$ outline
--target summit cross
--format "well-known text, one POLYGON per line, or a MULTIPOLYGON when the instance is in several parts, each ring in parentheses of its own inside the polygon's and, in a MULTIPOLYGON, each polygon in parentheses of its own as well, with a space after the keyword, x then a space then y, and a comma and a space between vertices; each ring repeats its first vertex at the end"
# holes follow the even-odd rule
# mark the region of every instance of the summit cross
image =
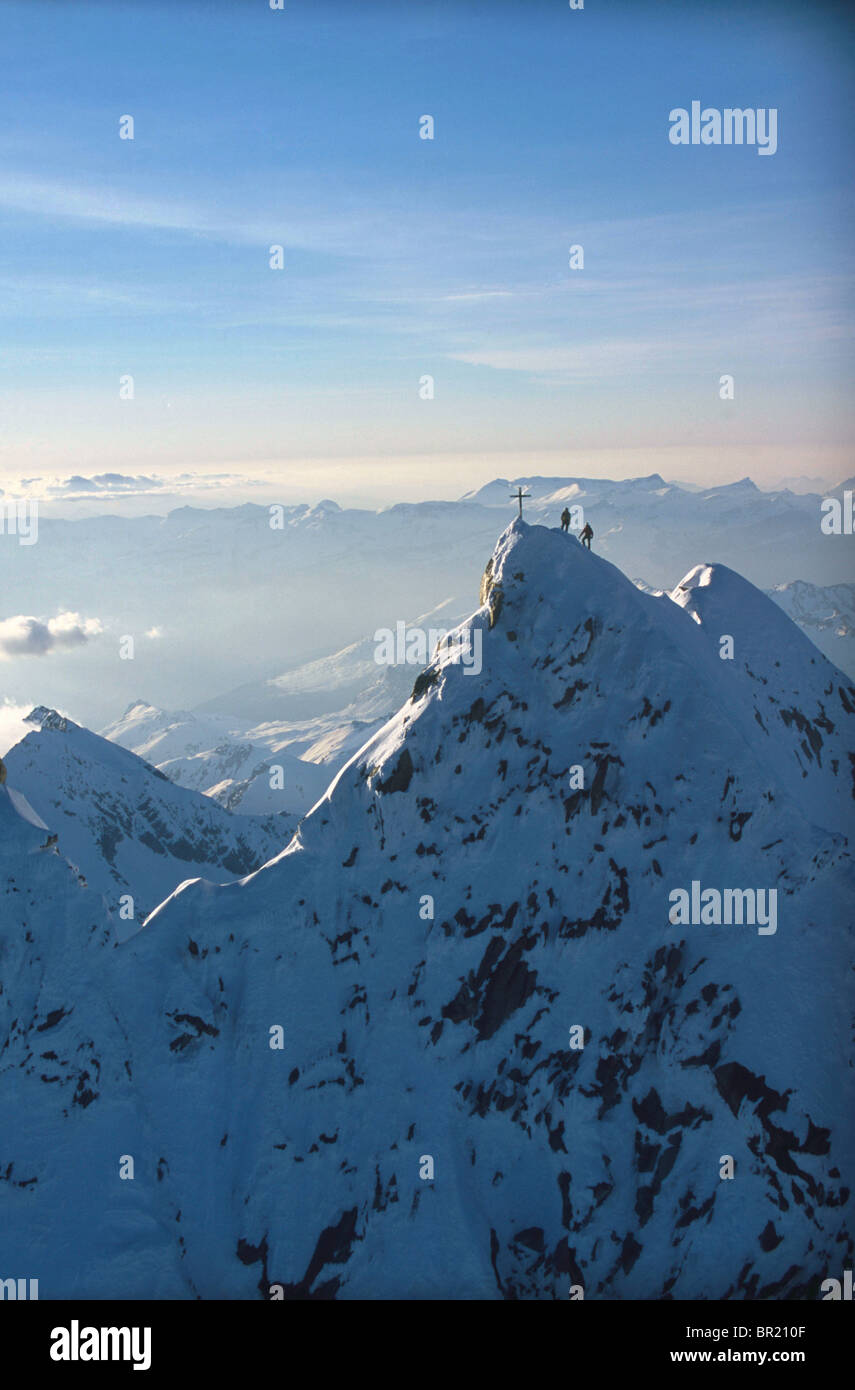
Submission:
POLYGON ((523 515, 522 504, 524 499, 532 496, 527 492, 523 492, 522 488, 519 486, 517 492, 510 495, 512 500, 518 500, 519 504, 519 514, 521 520, 523 515))

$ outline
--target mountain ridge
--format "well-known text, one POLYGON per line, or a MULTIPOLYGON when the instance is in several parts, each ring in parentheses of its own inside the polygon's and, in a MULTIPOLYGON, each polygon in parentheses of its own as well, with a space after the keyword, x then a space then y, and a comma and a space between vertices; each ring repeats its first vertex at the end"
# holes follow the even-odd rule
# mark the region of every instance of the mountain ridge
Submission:
POLYGON ((297 817, 233 817, 210 798, 175 784, 162 771, 125 749, 43 706, 36 707, 26 721, 36 726, 5 757, 9 793, 23 794, 56 836, 62 854, 70 859, 102 899, 107 918, 119 922, 122 898, 129 894, 134 904, 134 917, 139 921, 180 878, 202 873, 241 878, 277 851, 296 828, 297 817))
MULTIPOLYGON (((89 1166, 115 1163, 115 1116, 126 1113, 124 1151, 139 1154, 138 1185, 115 1200, 146 1213, 134 1243, 79 1231, 75 1269, 53 1264, 52 1289, 92 1285, 92 1269, 138 1295, 156 1286, 172 1297, 268 1297, 275 1283, 287 1298, 566 1298, 573 1283, 589 1298, 809 1298, 851 1252, 849 1096, 837 1066, 852 1023, 838 984, 852 948, 845 908, 853 877, 842 798, 817 822, 820 792, 796 796, 793 784, 849 776, 826 755, 847 712, 843 700, 812 764, 782 720, 780 737, 764 736, 753 715, 771 691, 717 653, 717 635, 669 598, 642 595, 617 568, 561 533, 516 521, 501 535, 484 577, 480 606, 462 627, 482 643, 483 669, 472 675, 446 646, 416 679, 410 699, 345 766, 285 849, 249 877, 220 889, 203 880, 178 887, 130 939, 99 962, 122 1039, 96 1103, 69 1111, 77 1126, 92 1122, 89 1166), (778 894, 776 933, 761 937, 754 925, 673 925, 670 894, 697 882, 704 888, 761 889, 778 894), (735 1177, 722 1179, 722 1154, 734 1158, 735 1177)), ((50 1087, 27 1075, 27 1050, 49 1007, 63 1052, 113 1026, 63 984, 71 972, 42 928, 35 949, 49 951, 51 988, 36 1019, 22 1013, 13 1040, 14 1074, 58 1153, 64 1124, 50 1087)), ((46 1159, 33 1198, 45 1231, 58 1178, 46 1159)), ((818 689, 840 684, 854 712, 855 691, 819 656, 818 689)), ((25 1228, 16 1222, 4 1239, 15 1255, 25 1228)), ((22 973, 28 948, 8 937, 22 973)))

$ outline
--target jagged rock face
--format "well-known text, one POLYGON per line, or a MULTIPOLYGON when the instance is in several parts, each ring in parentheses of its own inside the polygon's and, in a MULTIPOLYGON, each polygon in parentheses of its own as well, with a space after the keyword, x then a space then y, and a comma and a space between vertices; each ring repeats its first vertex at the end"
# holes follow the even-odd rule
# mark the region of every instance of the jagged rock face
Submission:
MULTIPOLYGON (((85 1236, 86 1269, 142 1296, 157 1282, 160 1296, 259 1296, 278 1283, 287 1297, 565 1298, 574 1283, 591 1299, 811 1297, 851 1252, 851 1099, 839 1082, 850 1021, 839 985, 849 956, 844 893, 851 880, 841 798, 819 822, 793 790, 790 744, 762 737, 744 684, 694 617, 666 597, 650 598, 573 538, 516 522, 500 540, 471 630, 481 637, 484 669, 474 675, 443 651, 399 714, 345 768, 286 852, 239 886, 184 886, 129 943, 103 952, 100 967, 121 1034, 119 1078, 72 1120, 93 1127, 91 1164, 116 1165, 115 1123, 102 1139, 90 1116, 124 1113, 123 1151, 140 1155, 133 1194, 115 1200, 146 1217, 124 1241, 85 1236), (777 891, 777 931, 762 936, 755 926, 671 925, 670 891, 705 887, 777 891), (158 1282, 150 1273, 149 1242, 160 1258, 158 1282), (282 1050, 268 1045, 277 1024, 285 1031, 282 1050), (734 1179, 720 1177, 726 1154, 734 1158, 734 1179)), ((60 988, 65 968, 53 952, 53 987, 15 1032, 15 1058, 30 1047, 50 1005, 57 1056, 69 1057, 78 1038, 96 1038, 83 979, 76 994, 60 988)), ((28 1095, 44 1133, 67 1123, 54 1090, 28 1076, 28 1095)), ((838 738, 855 694, 826 662, 818 678, 844 688, 825 708, 838 738)), ((40 1224, 53 1208, 39 1184, 40 1224)))

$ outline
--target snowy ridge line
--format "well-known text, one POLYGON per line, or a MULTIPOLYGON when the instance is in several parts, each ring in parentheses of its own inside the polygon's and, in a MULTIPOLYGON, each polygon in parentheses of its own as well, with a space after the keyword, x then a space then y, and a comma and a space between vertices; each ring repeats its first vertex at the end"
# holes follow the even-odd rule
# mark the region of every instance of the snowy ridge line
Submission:
POLYGON ((350 759, 277 857, 231 885, 184 882, 119 949, 90 926, 87 895, 55 856, 23 853, 35 829, 0 816, 0 855, 19 892, 4 897, 3 949, 17 997, 0 996, 8 1043, 0 1055, 0 1134, 14 1112, 32 1117, 3 1156, 14 1188, 4 1248, 17 1269, 25 1251, 44 1295, 256 1298, 811 1299, 852 1255, 852 1091, 835 1062, 847 1050, 852 1011, 839 985, 851 958, 851 735, 855 690, 766 596, 720 565, 697 567, 671 597, 642 595, 615 566, 561 533, 517 520, 498 539, 472 619, 484 636, 480 673, 437 659, 415 680, 411 697, 350 759), (670 888, 694 882, 777 892, 777 932, 668 922, 670 888), (92 1172, 114 1183, 112 1229, 94 1219, 92 1172), (47 1236, 62 1210, 75 1263, 57 1258, 47 1236), (135 1162, 133 1183, 116 1177, 120 1155, 135 1162))

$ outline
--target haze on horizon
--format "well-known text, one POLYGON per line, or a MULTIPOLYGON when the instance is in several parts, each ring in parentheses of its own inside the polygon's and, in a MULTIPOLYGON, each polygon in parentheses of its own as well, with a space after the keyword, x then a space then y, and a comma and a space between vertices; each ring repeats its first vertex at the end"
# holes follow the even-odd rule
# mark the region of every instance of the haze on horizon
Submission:
POLYGON ((0 101, 3 413, 0 488, 57 498, 55 481, 111 473, 160 480, 149 492, 119 487, 100 510, 161 510, 166 496, 207 506, 251 500, 369 505, 459 496, 498 476, 528 474, 627 477, 653 473, 706 486, 750 476, 763 488, 804 474, 834 484, 852 473, 846 450, 852 435, 851 63, 840 40, 842 16, 825 5, 776 5, 773 40, 765 4, 722 22, 718 7, 509 5, 349 6, 338 0, 274 13, 264 4, 28 3, 2 6, 0 32, 6 75, 0 101), (758 159, 756 149, 671 146, 668 112, 698 97, 712 106, 776 107, 779 135, 775 157, 758 159), (584 246, 584 270, 569 269, 569 246, 584 246), (719 399, 721 374, 733 374, 734 400, 719 399), (119 399, 120 377, 134 376, 134 400, 119 399), (134 116, 134 140, 118 138, 121 117, 134 116), (418 137, 423 114, 434 116, 434 140, 418 137), (283 269, 270 269, 270 246, 283 247, 283 269), (434 399, 420 398, 423 378, 433 377, 434 399))

